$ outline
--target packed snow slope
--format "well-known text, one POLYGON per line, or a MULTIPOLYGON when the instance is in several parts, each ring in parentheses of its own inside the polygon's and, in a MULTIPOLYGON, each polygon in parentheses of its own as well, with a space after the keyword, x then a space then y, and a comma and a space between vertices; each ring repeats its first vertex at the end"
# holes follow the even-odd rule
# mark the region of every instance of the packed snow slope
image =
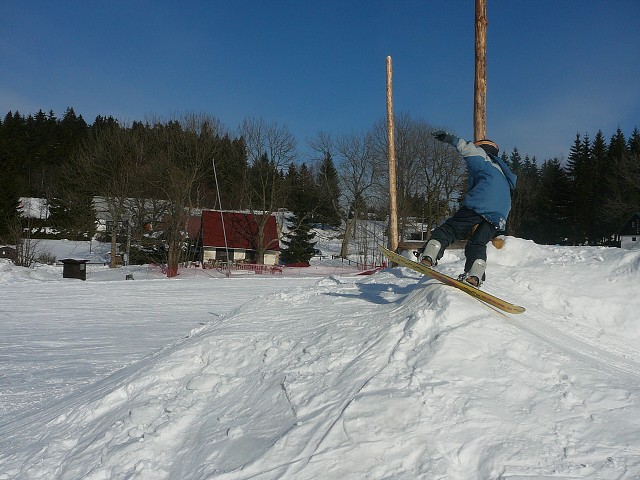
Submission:
MULTIPOLYGON (((586 247, 545 247, 510 236, 502 250, 489 249, 487 290, 528 308, 524 315, 503 315, 459 291, 405 269, 391 268, 370 276, 338 276, 298 279, 296 285, 272 278, 281 287, 256 296, 216 317, 205 310, 253 288, 255 280, 143 280, 115 282, 141 303, 129 315, 147 320, 155 315, 153 303, 144 311, 144 297, 170 284, 174 296, 203 293, 191 298, 192 308, 169 296, 160 302, 163 309, 178 305, 172 315, 205 324, 129 364, 33 409, 20 409, 0 418, 0 479, 529 479, 552 478, 621 479, 640 478, 640 334, 639 309, 640 251, 586 247)), ((25 300, 43 288, 44 280, 15 281, 5 265, 2 288, 25 300)), ((445 273, 458 274, 462 266, 461 251, 449 251, 438 268, 445 273)), ((89 281, 83 286, 116 295, 106 282, 89 281)), ((113 301, 113 311, 98 310, 95 315, 105 320, 123 314, 113 301)), ((2 303, 0 314, 15 316, 20 313, 2 303)), ((5 346, 0 361, 10 364, 11 346, 5 346)), ((58 291, 65 296, 70 282, 57 281, 58 291)), ((65 319, 74 324, 73 311, 65 319)))

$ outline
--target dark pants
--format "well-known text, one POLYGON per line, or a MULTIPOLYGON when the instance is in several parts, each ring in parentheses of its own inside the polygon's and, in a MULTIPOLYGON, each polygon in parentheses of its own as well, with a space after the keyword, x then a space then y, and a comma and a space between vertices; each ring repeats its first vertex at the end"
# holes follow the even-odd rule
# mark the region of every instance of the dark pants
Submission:
POLYGON ((446 248, 452 243, 462 238, 472 227, 477 226, 465 248, 465 272, 469 271, 475 260, 480 259, 486 261, 487 257, 486 250, 487 243, 495 236, 498 228, 470 209, 463 207, 450 218, 432 232, 431 238, 439 241, 442 246, 438 259, 442 257, 446 248))

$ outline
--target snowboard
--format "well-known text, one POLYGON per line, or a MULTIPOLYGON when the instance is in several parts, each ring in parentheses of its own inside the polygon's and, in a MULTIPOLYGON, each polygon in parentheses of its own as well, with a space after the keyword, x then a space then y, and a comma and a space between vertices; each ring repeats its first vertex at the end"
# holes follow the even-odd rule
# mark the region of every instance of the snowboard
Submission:
POLYGON ((420 263, 408 259, 379 245, 379 249, 388 259, 397 264, 411 269, 435 279, 443 283, 454 287, 470 295, 480 301, 505 312, 515 314, 524 312, 525 308, 511 303, 492 295, 472 286, 437 271, 420 263))

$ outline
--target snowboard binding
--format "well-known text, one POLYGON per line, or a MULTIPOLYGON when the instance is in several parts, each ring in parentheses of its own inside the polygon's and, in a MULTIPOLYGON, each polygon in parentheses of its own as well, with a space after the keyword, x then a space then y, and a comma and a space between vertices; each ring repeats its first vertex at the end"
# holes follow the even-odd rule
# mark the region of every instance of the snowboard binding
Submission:
POLYGON ((423 248, 413 252, 417 259, 418 262, 431 268, 436 266, 439 253, 440 253, 442 245, 438 240, 431 239, 423 248))
POLYGON ((459 281, 470 285, 476 288, 480 288, 480 287, 486 278, 485 272, 486 268, 486 263, 483 259, 478 259, 474 261, 474 262, 468 272, 461 274, 458 278, 459 281))

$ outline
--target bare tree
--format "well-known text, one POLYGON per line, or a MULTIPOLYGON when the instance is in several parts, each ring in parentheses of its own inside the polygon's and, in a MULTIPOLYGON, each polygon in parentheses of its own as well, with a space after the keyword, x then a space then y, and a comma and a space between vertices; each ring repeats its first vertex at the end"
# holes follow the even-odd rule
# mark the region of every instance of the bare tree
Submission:
MULTIPOLYGON (((423 175, 421 158, 424 150, 424 132, 430 130, 428 125, 414 121, 408 114, 401 114, 395 120, 395 140, 397 205, 400 237, 404 239, 407 226, 414 215, 414 198, 419 195, 422 186, 421 177, 423 175)), ((380 120, 374 125, 371 135, 375 161, 380 174, 377 178, 376 187, 379 196, 384 199, 383 206, 385 210, 388 203, 389 187, 389 176, 384 167, 388 161, 387 145, 388 139, 388 130, 384 120, 380 120)))
POLYGON ((330 135, 321 131, 312 139, 307 142, 310 148, 323 158, 329 156, 336 159, 336 166, 340 180, 340 194, 336 204, 334 204, 335 211, 339 213, 345 227, 340 256, 346 258, 349 254, 349 240, 355 236, 355 227, 358 220, 363 217, 370 204, 376 201, 374 189, 378 172, 389 171, 386 166, 375 163, 376 145, 374 136, 370 133, 342 135, 335 139, 330 135))
MULTIPOLYGON (((400 236, 404 238, 407 226, 418 217, 431 228, 448 216, 455 207, 455 202, 462 191, 465 179, 463 160, 453 149, 435 141, 430 133, 435 129, 425 122, 415 121, 405 113, 396 119, 396 166, 399 222, 400 236)), ((343 135, 334 140, 331 136, 321 132, 308 145, 321 155, 330 155, 336 159, 341 182, 341 213, 346 228, 340 256, 347 257, 350 237, 355 233, 354 227, 358 219, 363 217, 365 209, 375 206, 381 211, 387 211, 388 205, 388 132, 384 120, 375 123, 370 132, 360 135, 343 135)))
MULTIPOLYGON (((435 141, 431 134, 434 128, 426 122, 413 120, 408 114, 401 114, 396 121, 396 163, 399 227, 401 238, 405 238, 407 227, 418 217, 430 229, 450 214, 456 199, 463 187, 465 178, 462 158, 451 148, 435 141)), ((380 203, 386 209, 389 187, 389 178, 384 166, 387 161, 387 150, 388 134, 385 122, 381 120, 374 125, 371 135, 372 150, 379 173, 376 178, 376 192, 385 201, 380 203)))
POLYGON ((111 267, 116 266, 117 238, 119 228, 128 217, 127 199, 131 197, 135 189, 135 184, 141 181, 142 177, 141 167, 146 161, 144 149, 143 133, 142 129, 128 129, 117 126, 112 128, 104 129, 91 133, 83 143, 80 148, 63 167, 63 174, 66 178, 75 179, 74 184, 82 183, 84 188, 102 198, 101 207, 105 209, 111 221, 111 267))
POLYGON ((285 204, 285 191, 282 179, 284 169, 297 158, 297 147, 296 140, 286 126, 277 125, 277 122, 267 123, 264 119, 251 117, 244 119, 240 127, 240 135, 244 139, 249 166, 245 180, 246 204, 251 212, 257 224, 257 233, 254 245, 257 252, 257 263, 264 264, 264 254, 267 248, 264 235, 266 225, 270 216, 285 204))
POLYGON ((466 177, 463 159, 454 149, 435 140, 430 134, 431 130, 427 125, 420 129, 420 153, 419 162, 422 172, 419 177, 422 184, 420 188, 424 192, 423 211, 423 221, 429 231, 446 218, 457 208, 456 202, 464 188, 466 177))
POLYGON ((366 210, 367 204, 377 172, 376 166, 373 161, 369 136, 353 134, 340 136, 336 142, 336 149, 339 160, 339 165, 338 169, 343 187, 342 191, 347 214, 345 230, 341 251, 341 257, 346 258, 348 254, 348 242, 357 221, 366 210))
POLYGON ((161 198, 166 202, 167 213, 162 223, 167 249, 168 276, 175 276, 180 262, 186 238, 186 226, 193 209, 201 204, 201 191, 199 187, 215 154, 216 148, 216 138, 221 134, 221 124, 217 119, 204 115, 188 114, 179 119, 164 124, 158 123, 152 128, 150 141, 151 147, 148 153, 148 160, 152 162, 155 175, 151 175, 150 179, 157 192, 161 192, 161 198))
POLYGON ((13 259, 16 266, 32 267, 35 263, 38 252, 38 248, 39 240, 32 238, 32 219, 28 217, 22 218, 15 216, 7 224, 7 236, 8 242, 15 245, 15 256, 13 259))

